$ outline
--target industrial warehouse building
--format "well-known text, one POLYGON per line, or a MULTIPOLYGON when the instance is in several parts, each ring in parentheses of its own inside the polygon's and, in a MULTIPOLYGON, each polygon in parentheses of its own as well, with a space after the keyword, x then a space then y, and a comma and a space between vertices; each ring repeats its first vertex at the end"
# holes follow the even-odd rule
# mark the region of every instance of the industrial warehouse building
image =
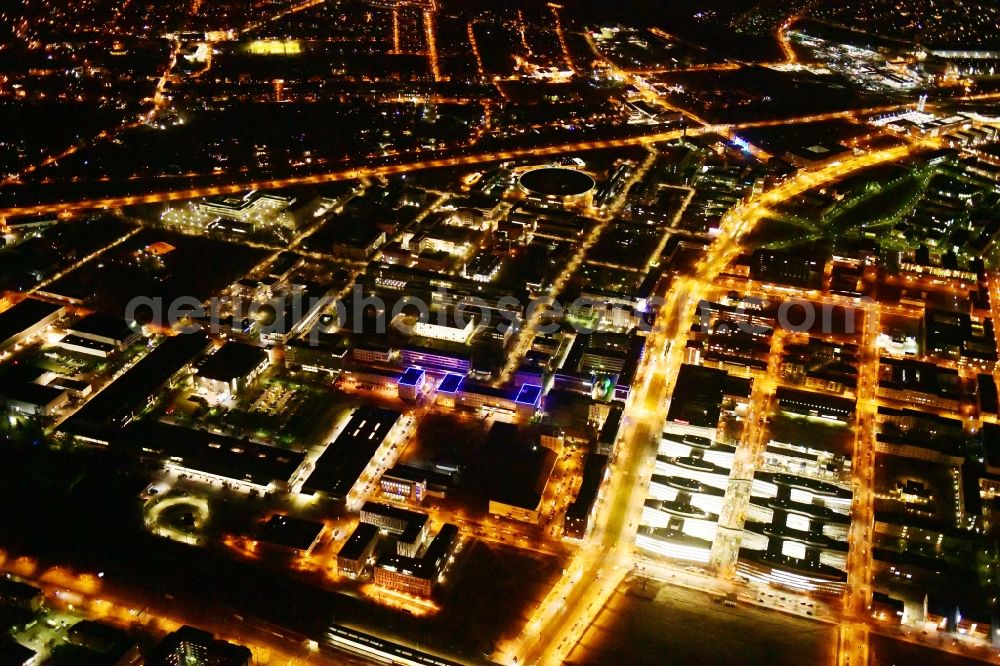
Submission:
POLYGON ((309 494, 323 493, 334 499, 345 499, 359 479, 377 451, 392 434, 401 416, 400 412, 376 407, 361 407, 356 410, 335 441, 331 443, 316 462, 315 467, 303 485, 302 493, 309 494))
POLYGON ((121 351, 141 337, 139 330, 133 330, 124 319, 107 313, 95 313, 85 317, 66 328, 67 335, 58 343, 60 347, 73 351, 103 358, 107 358, 117 351, 121 351))
POLYGON ((60 306, 29 298, 0 313, 0 353, 6 352, 27 339, 41 332, 65 315, 65 309, 60 306))
POLYGON ((148 406, 153 395, 188 370, 196 357, 209 347, 209 339, 203 332, 170 336, 92 399, 81 409, 61 425, 59 431, 66 435, 91 444, 108 445, 120 429, 129 423, 148 406))

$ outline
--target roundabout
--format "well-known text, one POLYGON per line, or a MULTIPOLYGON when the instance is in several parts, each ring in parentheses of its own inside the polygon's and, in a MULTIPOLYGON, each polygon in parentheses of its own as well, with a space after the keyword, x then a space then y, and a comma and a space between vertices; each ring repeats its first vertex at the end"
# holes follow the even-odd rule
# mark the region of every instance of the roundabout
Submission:
POLYGON ((174 496, 154 500, 145 507, 144 518, 146 527, 153 533, 173 540, 195 545, 201 543, 203 530, 208 521, 210 513, 208 501, 202 498, 182 496, 174 496))

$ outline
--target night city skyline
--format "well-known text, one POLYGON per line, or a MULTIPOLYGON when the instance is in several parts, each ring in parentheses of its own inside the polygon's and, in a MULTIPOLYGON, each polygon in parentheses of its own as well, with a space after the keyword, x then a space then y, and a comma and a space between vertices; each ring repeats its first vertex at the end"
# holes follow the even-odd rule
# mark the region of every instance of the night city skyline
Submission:
POLYGON ((731 664, 860 666, 1000 663, 1000 368, 995 321, 1000 301, 1000 6, 990 0, 558 0, 23 0, 0 8, 0 666, 585 665, 731 664))

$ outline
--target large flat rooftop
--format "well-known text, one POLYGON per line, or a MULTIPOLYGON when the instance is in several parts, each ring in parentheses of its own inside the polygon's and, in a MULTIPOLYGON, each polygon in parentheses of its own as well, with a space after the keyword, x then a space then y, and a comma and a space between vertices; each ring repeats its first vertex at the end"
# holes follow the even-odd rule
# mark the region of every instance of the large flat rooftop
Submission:
POLYGON ((360 407, 354 413, 338 437, 329 446, 316 462, 315 469, 304 484, 303 492, 310 494, 323 492, 332 497, 345 498, 371 460, 389 432, 401 416, 399 412, 376 407, 360 407))
POLYGON ((429 519, 428 514, 397 507, 377 502, 368 501, 363 506, 361 510, 362 521, 366 521, 366 514, 390 519, 403 525, 400 529, 390 531, 398 534, 400 540, 410 544, 424 528, 429 519))
POLYGON ((59 311, 62 307, 35 299, 28 298, 0 313, 0 349, 12 343, 17 337, 59 311))
POLYGON ((267 352, 259 347, 231 341, 225 344, 213 354, 205 358, 198 367, 197 372, 198 376, 217 381, 229 382, 237 378, 245 377, 263 364, 268 358, 267 352))
POLYGON ((461 386, 464 380, 464 376, 456 373, 448 373, 441 381, 437 389, 437 393, 452 394, 456 393, 461 386))
POLYGON ((374 525, 366 523, 359 523, 338 553, 338 558, 343 558, 349 560, 357 560, 367 549, 372 540, 376 538, 379 532, 379 528, 374 525))
POLYGON ((97 312, 86 316, 70 326, 65 327, 67 331, 81 336, 90 336, 119 341, 127 340, 135 334, 124 318, 102 312, 97 312))
POLYGON ((511 423, 495 422, 492 427, 481 457, 477 464, 477 474, 490 500, 530 510, 537 510, 543 491, 556 460, 556 453, 540 445, 535 438, 527 436, 511 423))
POLYGON ((267 543, 298 551, 308 551, 320 536, 325 528, 323 523, 285 515, 275 514, 270 517, 254 531, 254 536, 257 540, 267 543))
POLYGON ((545 167, 526 172, 519 178, 519 184, 529 193, 542 196, 557 196, 562 197, 582 195, 592 190, 596 185, 594 179, 586 173, 573 169, 557 167, 545 167))
POLYGON ((265 487, 273 482, 289 482, 304 460, 304 454, 293 452, 262 444, 149 420, 135 422, 126 428, 115 445, 122 450, 142 458, 153 458, 165 464, 170 464, 194 471, 265 487))
POLYGON ((722 370, 699 366, 683 364, 678 374, 668 414, 668 421, 683 422, 694 426, 712 428, 717 426, 720 418, 722 401, 728 373, 722 370))
POLYGON ((130 369, 98 394, 61 426, 60 431, 73 435, 96 436, 107 437, 109 431, 122 426, 134 416, 133 412, 141 405, 145 404, 151 395, 198 355, 208 347, 209 341, 205 333, 199 332, 169 337, 130 369))

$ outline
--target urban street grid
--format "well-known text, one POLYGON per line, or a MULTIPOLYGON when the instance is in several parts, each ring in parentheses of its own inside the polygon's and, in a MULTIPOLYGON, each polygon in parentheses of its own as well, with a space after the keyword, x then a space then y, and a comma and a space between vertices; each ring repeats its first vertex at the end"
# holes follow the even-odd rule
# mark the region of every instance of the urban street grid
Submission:
POLYGON ((514 664, 1000 664, 1000 369, 995 321, 1000 290, 1000 8, 985 0, 623 2, 435 0, 65 0, 28 0, 0 10, 0 564, 0 663, 24 665, 514 664))

